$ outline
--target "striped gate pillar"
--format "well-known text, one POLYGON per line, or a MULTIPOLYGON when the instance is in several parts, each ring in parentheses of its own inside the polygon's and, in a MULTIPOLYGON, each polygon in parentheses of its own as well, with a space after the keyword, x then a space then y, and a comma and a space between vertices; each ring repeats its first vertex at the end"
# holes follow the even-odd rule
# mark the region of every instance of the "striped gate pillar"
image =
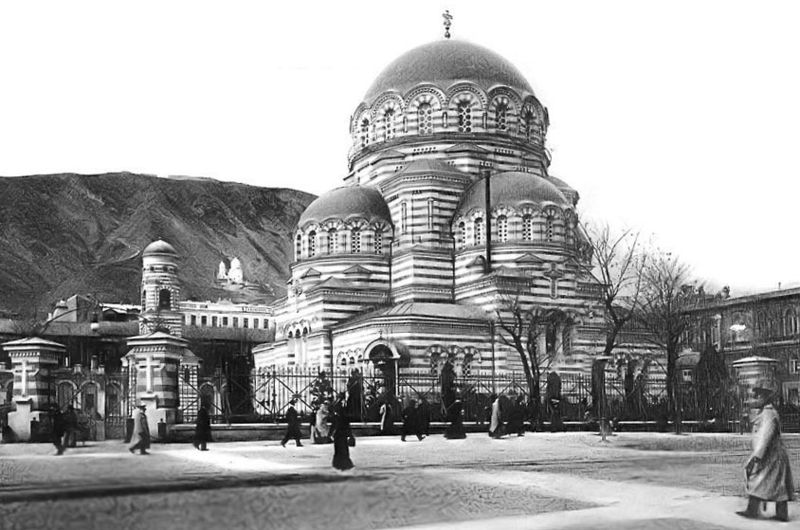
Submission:
POLYGON ((178 373, 182 360, 187 357, 196 358, 187 347, 188 342, 181 338, 161 331, 129 338, 127 342, 130 349, 125 357, 130 374, 130 381, 135 383, 135 387, 131 389, 132 406, 146 405, 146 414, 151 438, 159 440, 159 424, 164 423, 167 427, 176 423, 179 400, 179 380, 178 373))
POLYGON ((66 355, 66 349, 64 345, 38 338, 31 337, 2 344, 3 349, 7 352, 11 361, 14 378, 12 399, 16 406, 16 410, 8 414, 8 424, 17 441, 31 441, 31 420, 42 421, 42 416, 49 418, 48 405, 55 402, 54 388, 50 383, 50 372, 57 368, 66 355))

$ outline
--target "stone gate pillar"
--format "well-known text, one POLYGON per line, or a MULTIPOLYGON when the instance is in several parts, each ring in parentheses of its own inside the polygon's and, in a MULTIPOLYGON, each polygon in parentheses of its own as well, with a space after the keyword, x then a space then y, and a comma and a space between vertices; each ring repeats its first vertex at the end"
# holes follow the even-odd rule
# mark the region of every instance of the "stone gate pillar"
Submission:
POLYGON ((48 407, 51 402, 55 402, 55 390, 50 383, 50 372, 57 368, 66 355, 66 349, 64 345, 34 337, 8 342, 1 345, 9 355, 14 375, 13 392, 12 400, 16 406, 16 411, 8 413, 8 425, 17 441, 31 441, 31 420, 42 421, 40 417, 49 415, 48 407))
POLYGON ((131 383, 135 380, 135 387, 130 391, 134 406, 145 404, 151 437, 155 440, 159 439, 159 423, 164 423, 168 426, 176 423, 179 398, 179 380, 178 371, 184 359, 196 358, 188 348, 186 340, 163 332, 157 332, 149 334, 128 338, 129 353, 125 356, 130 374, 131 383))

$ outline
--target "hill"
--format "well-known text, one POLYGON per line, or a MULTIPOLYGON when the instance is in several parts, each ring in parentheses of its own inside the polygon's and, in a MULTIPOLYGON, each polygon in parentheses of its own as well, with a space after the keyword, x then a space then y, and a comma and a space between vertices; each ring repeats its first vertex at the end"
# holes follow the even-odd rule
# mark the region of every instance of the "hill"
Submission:
POLYGON ((0 178, 0 310, 22 315, 43 314, 57 299, 79 293, 90 294, 105 302, 139 303, 141 251, 152 240, 163 239, 172 244, 182 256, 180 274, 185 299, 214 300, 220 297, 242 302, 267 302, 284 294, 289 262, 292 258, 291 233, 298 218, 314 196, 297 190, 264 188, 210 179, 165 178, 127 173, 113 173, 98 175, 63 174, 0 178), (245 280, 258 285, 247 288, 224 288, 214 282, 219 262, 236 256, 242 261, 245 280))

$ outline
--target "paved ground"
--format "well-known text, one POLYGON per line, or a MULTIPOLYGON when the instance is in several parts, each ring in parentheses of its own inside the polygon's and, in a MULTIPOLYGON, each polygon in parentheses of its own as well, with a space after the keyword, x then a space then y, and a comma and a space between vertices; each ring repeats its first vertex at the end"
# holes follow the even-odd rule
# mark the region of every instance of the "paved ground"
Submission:
MULTIPOLYGON (((207 453, 185 445, 155 445, 150 456, 131 456, 121 442, 105 442, 79 447, 58 458, 50 445, 0 445, 0 527, 4 529, 117 528, 292 528, 329 529, 418 528, 466 529, 513 528, 620 529, 769 528, 779 524, 770 520, 748 521, 732 513, 743 506, 741 465, 749 448, 749 438, 735 435, 687 435, 621 433, 605 443, 590 433, 560 433, 492 440, 484 435, 471 435, 467 440, 449 441, 439 436, 403 443, 397 438, 360 438, 351 453, 357 468, 344 473, 331 469, 332 446, 280 447, 277 442, 248 442, 213 444, 207 453)), ((800 480, 800 436, 786 435, 796 476, 800 480)), ((800 522, 800 505, 790 504, 791 527, 800 522)))

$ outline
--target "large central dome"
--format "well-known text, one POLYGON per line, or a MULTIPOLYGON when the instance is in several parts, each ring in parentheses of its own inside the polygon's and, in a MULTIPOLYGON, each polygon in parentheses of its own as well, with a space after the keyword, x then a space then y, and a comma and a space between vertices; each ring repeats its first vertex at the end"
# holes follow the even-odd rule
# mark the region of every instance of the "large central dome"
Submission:
POLYGON ((524 77, 510 62, 487 48, 459 40, 442 40, 420 46, 409 51, 398 58, 383 70, 366 93, 364 100, 369 102, 382 93, 392 90, 405 94, 408 90, 421 83, 431 83, 443 87, 459 81, 469 81, 476 84, 485 90, 497 85, 505 85, 515 89, 522 93, 532 93, 532 89, 524 77))

